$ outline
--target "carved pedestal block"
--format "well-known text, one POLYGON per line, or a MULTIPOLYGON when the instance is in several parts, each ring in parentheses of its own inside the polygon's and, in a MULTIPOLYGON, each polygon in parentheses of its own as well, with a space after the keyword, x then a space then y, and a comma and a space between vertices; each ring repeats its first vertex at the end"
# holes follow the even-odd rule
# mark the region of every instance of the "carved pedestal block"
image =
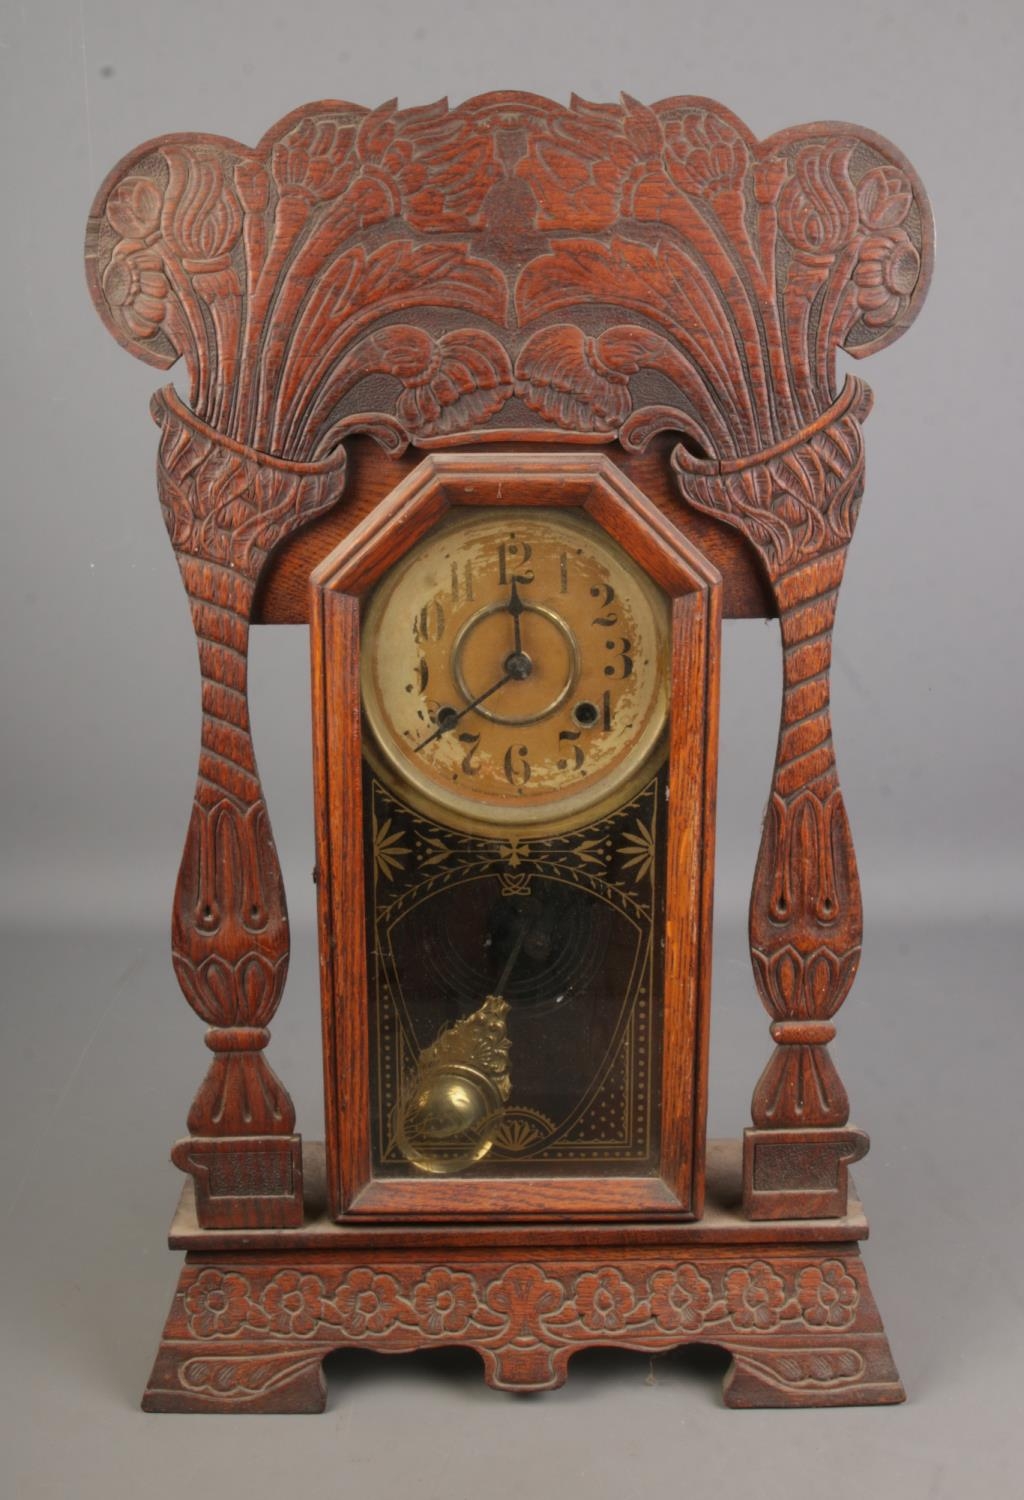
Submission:
POLYGON ((171 1154, 173 1163, 194 1178, 197 1221, 209 1229, 256 1227, 297 1227, 303 1223, 302 1166, 301 1138, 297 1135, 185 1139, 176 1143, 171 1154))
POLYGON ((743 1207, 748 1219, 760 1221, 791 1218, 834 1219, 846 1213, 848 1200, 848 1166, 868 1153, 870 1142, 866 1133, 853 1127, 788 1130, 746 1129, 743 1140, 743 1207))

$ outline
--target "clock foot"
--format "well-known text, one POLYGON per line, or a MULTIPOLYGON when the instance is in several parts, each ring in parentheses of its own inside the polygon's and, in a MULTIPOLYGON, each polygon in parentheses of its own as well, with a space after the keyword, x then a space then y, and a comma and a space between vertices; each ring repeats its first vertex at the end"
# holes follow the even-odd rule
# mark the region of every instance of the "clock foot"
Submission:
POLYGON ((223 1340, 179 1342, 166 1340, 162 1343, 141 1404, 147 1412, 290 1414, 321 1413, 326 1405, 326 1383, 322 1368, 323 1348, 285 1349, 264 1345, 226 1346, 223 1340))
POLYGON ((766 1344, 737 1350, 722 1386, 725 1405, 735 1408, 773 1408, 897 1404, 907 1399, 884 1334, 856 1338, 828 1340, 827 1335, 815 1341, 783 1348, 766 1344))
POLYGON ((488 1247, 393 1245, 370 1252, 340 1238, 332 1245, 252 1252, 238 1247, 188 1255, 142 1406, 149 1411, 214 1412, 318 1412, 325 1408, 324 1356, 340 1348, 361 1348, 392 1354, 466 1345, 481 1355, 486 1382, 496 1389, 526 1394, 554 1389, 564 1382, 570 1357, 585 1348, 618 1347, 654 1354, 694 1342, 721 1347, 734 1359, 724 1385, 724 1402, 731 1407, 789 1407, 889 1404, 905 1399, 857 1246, 853 1242, 787 1243, 780 1224, 776 1242, 750 1245, 664 1242, 578 1246, 488 1247))

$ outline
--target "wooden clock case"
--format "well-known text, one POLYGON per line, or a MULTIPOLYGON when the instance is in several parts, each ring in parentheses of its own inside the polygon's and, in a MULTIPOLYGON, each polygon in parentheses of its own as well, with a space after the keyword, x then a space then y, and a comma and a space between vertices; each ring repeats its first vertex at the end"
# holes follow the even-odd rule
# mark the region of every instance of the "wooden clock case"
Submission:
POLYGON ((829 710, 830 631, 863 486, 862 428, 871 393, 852 375, 836 390, 836 349, 862 358, 897 338, 920 308, 930 276, 933 226, 914 170, 889 142, 854 126, 815 123, 758 142, 732 114, 703 98, 563 106, 528 94, 503 93, 409 110, 326 102, 297 109, 253 148, 203 134, 162 137, 131 152, 102 184, 88 225, 86 274, 101 318, 126 349, 161 369, 186 360, 189 404, 169 386, 154 396, 160 501, 192 609, 200 657, 203 721, 198 780, 172 915, 173 967, 213 1055, 172 1158, 188 1175, 170 1241, 188 1253, 143 1404, 151 1411, 320 1411, 325 1353, 353 1344, 392 1353, 452 1343, 477 1348, 492 1386, 530 1392, 560 1385, 574 1350, 601 1344, 656 1351, 699 1340, 732 1353, 724 1398, 734 1407, 892 1403, 904 1397, 858 1250, 868 1227, 846 1171, 868 1149, 827 1048, 860 959, 861 903, 853 845, 836 771, 829 710), (358 681, 345 645, 363 592, 447 504, 553 503, 588 507, 701 621, 699 654, 674 678, 671 775, 698 779, 671 822, 665 1086, 677 1087, 654 1198, 599 1181, 558 1202, 471 1180, 458 1218, 419 1182, 378 1204, 365 1150, 365 1043, 357 1000, 366 977, 358 922, 335 918, 354 901, 361 876, 354 783, 330 768, 358 763, 358 681), (782 722, 750 908, 750 956, 775 1047, 756 1089, 743 1142, 703 1143, 718 614, 780 620, 783 648, 782 722), (329 1151, 300 1139, 290 1097, 264 1056, 287 973, 289 942, 284 890, 250 734, 245 665, 250 624, 312 621, 329 1151))

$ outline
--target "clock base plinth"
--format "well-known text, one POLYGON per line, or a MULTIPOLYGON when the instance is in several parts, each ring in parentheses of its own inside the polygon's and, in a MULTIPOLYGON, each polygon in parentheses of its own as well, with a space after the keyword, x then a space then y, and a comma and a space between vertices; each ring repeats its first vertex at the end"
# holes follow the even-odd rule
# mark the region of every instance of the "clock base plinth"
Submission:
POLYGON ((191 1182, 186 1185, 170 1242, 188 1252, 142 1406, 148 1411, 285 1413, 322 1411, 327 1397, 321 1362, 332 1351, 352 1347, 394 1354, 457 1345, 477 1350, 492 1388, 525 1394, 561 1386, 572 1354, 589 1347, 619 1347, 655 1354, 691 1343, 712 1344, 733 1355, 723 1394, 729 1407, 767 1407, 893 1404, 905 1398, 856 1242, 868 1232, 860 1205, 852 1195, 845 1216, 825 1221, 749 1222, 740 1210, 740 1143, 716 1142, 708 1151, 708 1206, 701 1221, 671 1224, 341 1225, 327 1220, 315 1199, 323 1153, 306 1149, 307 1215, 301 1229, 210 1231, 197 1228, 191 1182))

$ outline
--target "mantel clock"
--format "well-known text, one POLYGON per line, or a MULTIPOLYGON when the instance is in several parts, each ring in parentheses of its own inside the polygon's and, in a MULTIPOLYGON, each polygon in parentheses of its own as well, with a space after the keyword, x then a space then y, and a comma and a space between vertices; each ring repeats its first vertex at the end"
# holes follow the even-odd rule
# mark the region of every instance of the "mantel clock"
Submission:
POLYGON ((170 1242, 188 1253, 143 1405, 154 1411, 311 1411, 324 1406, 323 1355, 345 1345, 396 1352, 454 1343, 478 1349, 491 1385, 519 1392, 558 1386, 576 1349, 612 1345, 656 1352, 699 1339, 730 1351, 730 1406, 889 1404, 903 1395, 857 1246, 868 1230, 846 1169, 868 1150, 827 1047, 860 959, 861 911, 856 861, 836 771, 828 701, 832 619, 863 487, 862 425, 872 398, 860 379, 836 377, 836 350, 862 358, 896 338, 916 315, 931 274, 932 220, 918 177, 896 148, 871 132, 837 123, 795 127, 759 143, 734 116, 704 98, 562 106, 525 93, 403 110, 327 102, 297 109, 253 148, 208 135, 166 136, 130 152, 101 186, 87 230, 87 278, 101 318, 131 353, 163 369, 185 360, 188 400, 170 386, 154 395, 160 501, 193 613, 204 711, 198 779, 172 914, 173 967, 213 1054, 172 1157, 187 1175, 170 1242), (782 721, 751 902, 749 951, 774 1043, 741 1141, 705 1142, 720 629, 721 617, 779 618, 783 650, 782 721), (265 1057, 289 962, 285 894, 252 744, 246 674, 249 625, 290 622, 310 628, 326 1142, 302 1142, 288 1091, 265 1057))

